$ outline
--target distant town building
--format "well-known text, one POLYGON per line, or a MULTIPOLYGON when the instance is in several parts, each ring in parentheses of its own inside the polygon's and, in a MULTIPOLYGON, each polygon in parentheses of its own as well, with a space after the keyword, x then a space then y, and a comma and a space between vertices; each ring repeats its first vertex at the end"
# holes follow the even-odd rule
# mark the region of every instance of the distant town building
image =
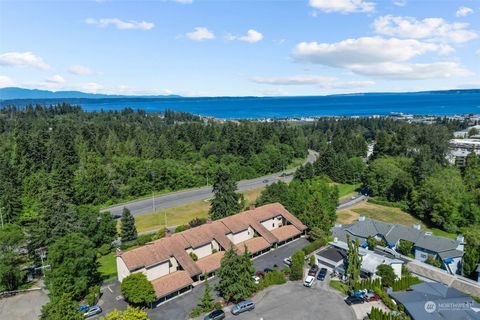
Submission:
POLYGON ((476 153, 474 154, 480 155, 480 136, 476 135, 469 138, 461 139, 454 139, 450 140, 449 152, 447 156, 447 160, 452 164, 454 164, 459 167, 464 167, 466 164, 466 160, 467 156, 471 153, 476 153))

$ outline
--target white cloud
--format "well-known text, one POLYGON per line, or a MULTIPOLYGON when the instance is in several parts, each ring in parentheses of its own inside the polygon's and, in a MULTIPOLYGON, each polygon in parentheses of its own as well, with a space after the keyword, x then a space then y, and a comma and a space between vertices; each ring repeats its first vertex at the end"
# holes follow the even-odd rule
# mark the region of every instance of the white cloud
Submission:
POLYGON ((316 9, 326 12, 338 12, 342 13, 363 12, 371 12, 375 11, 375 3, 362 0, 309 0, 310 6, 316 9))
POLYGON ((476 52, 476 55, 480 56, 480 50, 479 48, 476 52))
POLYGON ((236 40, 243 41, 251 43, 260 42, 263 38, 263 34, 253 29, 249 29, 246 35, 242 36, 238 36, 230 34, 227 34, 225 37, 226 40, 231 41, 236 40))
POLYGON ((143 21, 136 21, 134 20, 124 21, 117 18, 104 18, 100 19, 88 18, 84 22, 91 25, 96 25, 102 27, 107 27, 111 25, 116 27, 117 29, 124 30, 131 30, 135 29, 142 30, 149 30, 155 27, 154 23, 143 21))
POLYGON ((8 87, 12 87, 15 86, 15 81, 9 77, 8 76, 0 75, 0 88, 8 87))
POLYGON ((375 20, 373 25, 376 33, 384 35, 402 37, 402 38, 425 39, 447 42, 462 43, 477 38, 478 34, 476 32, 467 29, 469 25, 466 23, 449 23, 441 18, 428 18, 421 20, 411 17, 404 17, 388 15, 380 17, 375 20))
POLYGON ((6 53, 0 54, 0 65, 6 66, 19 67, 33 67, 39 69, 45 70, 51 67, 46 63, 45 63, 41 57, 37 56, 31 52, 8 52, 6 53))
POLYGON ((460 6, 456 12, 456 16, 459 17, 463 17, 468 15, 474 13, 474 10, 468 7, 462 6, 461 7, 460 6))
POLYGON ((215 36, 213 32, 204 27, 196 27, 194 31, 190 32, 185 35, 188 39, 195 41, 211 40, 215 38, 215 36))
POLYGON ((453 50, 450 46, 443 44, 421 42, 417 40, 409 39, 404 40, 395 38, 387 39, 379 37, 365 37, 356 39, 349 39, 335 43, 320 43, 314 42, 308 43, 304 42, 297 45, 293 53, 293 57, 300 62, 326 65, 332 67, 344 68, 357 74, 390 79, 414 79, 443 78, 468 75, 471 73, 456 62, 416 63, 406 63, 411 59, 430 52, 441 53, 447 53, 453 50))
POLYGON ((296 75, 298 76, 280 77, 254 77, 250 80, 258 84, 277 85, 316 85, 325 88, 354 88, 370 86, 376 83, 372 81, 339 81, 333 77, 314 76, 308 75, 296 75))
POLYGON ((406 5, 407 4, 407 0, 393 0, 393 4, 397 6, 402 7, 406 5))
POLYGON ((45 82, 57 85, 63 84, 65 83, 65 79, 62 76, 58 75, 53 75, 45 80, 45 82))
POLYGON ((191 4, 195 1, 191 0, 172 0, 175 2, 182 4, 191 4))
POLYGON ((294 50, 293 55, 298 61, 322 64, 337 67, 342 67, 354 64, 374 64, 383 62, 398 61, 405 61, 427 52, 449 52, 453 50, 450 46, 431 43, 426 43, 415 40, 387 39, 379 37, 365 37, 361 38, 344 40, 336 43, 331 43, 303 42, 298 44, 294 50))
POLYGON ((71 73, 77 75, 89 75, 93 73, 93 70, 90 68, 80 65, 73 65, 67 70, 71 73))
POLYGON ((395 80, 413 80, 434 79, 441 78, 462 77, 471 75, 471 72, 455 62, 416 63, 415 64, 407 63, 399 63, 387 62, 385 63, 367 65, 354 65, 350 67, 350 70, 358 74, 395 80))
POLYGON ((288 96, 289 94, 289 92, 281 88, 273 88, 269 89, 263 89, 257 90, 260 96, 288 96))

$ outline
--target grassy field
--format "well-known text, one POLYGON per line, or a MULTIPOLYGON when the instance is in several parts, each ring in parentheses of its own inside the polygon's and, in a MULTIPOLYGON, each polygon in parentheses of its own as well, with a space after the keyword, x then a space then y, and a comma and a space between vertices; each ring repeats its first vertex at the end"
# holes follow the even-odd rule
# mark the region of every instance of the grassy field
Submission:
POLYGON ((117 273, 116 266, 116 261, 115 252, 111 252, 110 254, 103 256, 98 259, 99 265, 100 265, 98 270, 101 274, 103 279, 105 280, 116 277, 117 273))
POLYGON ((419 224, 422 226, 422 230, 426 230, 430 231, 435 235, 452 238, 456 238, 456 235, 434 228, 429 228, 417 218, 406 212, 398 208, 389 207, 365 202, 360 203, 347 209, 337 211, 337 222, 342 223, 351 223, 357 220, 359 216, 363 216, 388 223, 392 223, 401 224, 410 227, 414 224, 419 224))
POLYGON ((361 186, 361 184, 360 183, 356 184, 341 184, 339 183, 334 185, 338 186, 337 187, 339 191, 339 199, 347 197, 345 196, 350 196, 357 193, 356 190, 358 190, 361 186))
MULTIPOLYGON (((166 214, 167 226, 173 226, 186 224, 196 217, 201 218, 207 218, 210 206, 210 202, 207 200, 201 200, 177 206, 138 216, 135 219, 136 228, 139 233, 158 229, 165 227, 165 216, 166 214)), ((242 192, 244 195, 247 205, 253 204, 264 188, 259 188, 242 192)))

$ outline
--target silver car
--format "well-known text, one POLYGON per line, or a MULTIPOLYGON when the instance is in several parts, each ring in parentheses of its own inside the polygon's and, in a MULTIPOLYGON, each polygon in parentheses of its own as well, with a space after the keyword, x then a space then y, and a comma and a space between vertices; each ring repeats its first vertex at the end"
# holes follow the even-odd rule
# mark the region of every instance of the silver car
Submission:
POLYGON ((91 307, 83 314, 85 318, 88 318, 101 313, 102 312, 102 308, 99 306, 96 305, 91 307))

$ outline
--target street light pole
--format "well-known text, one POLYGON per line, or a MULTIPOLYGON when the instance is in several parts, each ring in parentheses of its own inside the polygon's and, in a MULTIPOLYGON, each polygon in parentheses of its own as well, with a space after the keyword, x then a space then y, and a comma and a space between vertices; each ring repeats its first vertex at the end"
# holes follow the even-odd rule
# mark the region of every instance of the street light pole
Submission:
POLYGON ((3 212, 2 212, 4 208, 5 207, 1 207, 0 210, 0 217, 1 221, 2 229, 4 228, 3 216, 3 212))

